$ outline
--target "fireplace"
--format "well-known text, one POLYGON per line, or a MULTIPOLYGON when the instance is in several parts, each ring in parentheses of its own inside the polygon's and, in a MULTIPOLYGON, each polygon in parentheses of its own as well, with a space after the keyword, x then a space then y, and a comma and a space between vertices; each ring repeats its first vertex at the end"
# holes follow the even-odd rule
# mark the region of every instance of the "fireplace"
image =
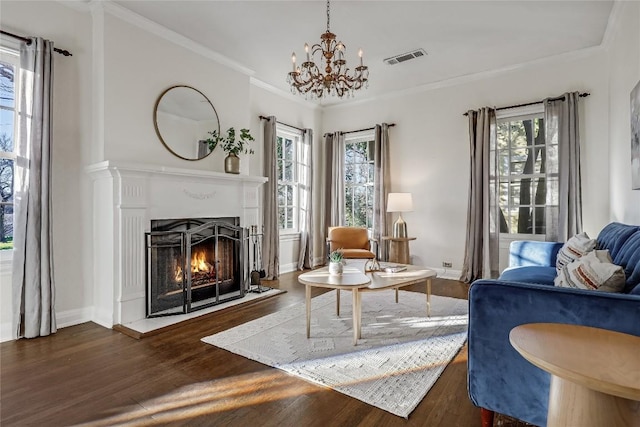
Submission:
POLYGON ((247 273, 248 235, 246 230, 239 226, 239 217, 223 217, 217 218, 165 219, 151 221, 150 232, 145 233, 146 247, 146 317, 152 317, 187 313, 244 296, 247 288, 247 273))

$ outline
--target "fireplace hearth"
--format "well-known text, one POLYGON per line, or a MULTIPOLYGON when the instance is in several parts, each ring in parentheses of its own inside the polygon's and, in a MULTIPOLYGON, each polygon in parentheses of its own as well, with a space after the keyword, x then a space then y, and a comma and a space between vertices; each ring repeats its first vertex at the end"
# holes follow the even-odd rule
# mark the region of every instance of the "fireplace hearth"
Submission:
POLYGON ((151 220, 151 232, 145 233, 146 247, 146 317, 154 317, 187 313, 239 298, 244 297, 248 284, 247 264, 248 246, 248 231, 240 226, 238 217, 223 217, 221 218, 199 218, 151 220))

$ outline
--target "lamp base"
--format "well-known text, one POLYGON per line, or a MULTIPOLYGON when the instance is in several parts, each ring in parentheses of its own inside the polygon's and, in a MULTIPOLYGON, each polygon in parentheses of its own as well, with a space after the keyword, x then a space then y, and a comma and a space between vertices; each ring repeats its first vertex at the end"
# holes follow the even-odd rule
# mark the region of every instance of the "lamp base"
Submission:
POLYGON ((400 215, 397 220, 394 222, 393 227, 393 231, 392 236, 395 238, 408 238, 406 223, 400 215))

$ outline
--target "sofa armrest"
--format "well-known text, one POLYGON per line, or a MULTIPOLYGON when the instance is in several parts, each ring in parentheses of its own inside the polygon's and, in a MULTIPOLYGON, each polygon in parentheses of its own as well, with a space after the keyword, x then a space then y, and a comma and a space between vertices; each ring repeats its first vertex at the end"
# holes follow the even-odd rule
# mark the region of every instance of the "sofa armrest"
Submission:
POLYGON ((546 425, 546 420, 550 375, 531 364, 513 349, 509 341, 509 332, 518 325, 542 322, 574 324, 601 328, 640 336, 640 296, 599 292, 495 280, 478 280, 470 286, 469 296, 468 371, 468 389, 470 398, 475 405, 514 417, 536 425, 546 425))
POLYGON ((535 241, 514 241, 510 243, 509 262, 509 267, 526 266, 536 266, 555 267, 557 255, 564 243, 535 241))

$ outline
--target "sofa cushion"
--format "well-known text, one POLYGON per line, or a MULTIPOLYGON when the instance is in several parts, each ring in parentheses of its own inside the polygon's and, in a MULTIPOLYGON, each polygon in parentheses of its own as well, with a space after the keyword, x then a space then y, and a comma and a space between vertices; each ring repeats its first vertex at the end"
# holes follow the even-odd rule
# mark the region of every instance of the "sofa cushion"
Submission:
POLYGON ((499 280, 519 282, 554 286, 554 280, 557 274, 556 267, 526 266, 522 267, 514 267, 505 269, 499 278, 499 280))
POLYGON ((583 256, 594 249, 596 246, 596 239, 590 239, 588 235, 584 232, 582 232, 570 238, 561 248, 558 253, 556 263, 556 267, 558 271, 571 262, 583 256))
POLYGON ((556 286, 590 290, 595 290, 609 292, 621 292, 625 284, 625 276, 622 267, 617 265, 613 264, 610 256, 607 250, 594 250, 567 265, 560 270, 554 282, 556 286))
POLYGON ((624 270, 626 277, 626 283, 623 292, 628 293, 640 284, 640 230, 639 230, 629 236, 621 247, 616 256, 613 257, 614 264, 620 265, 624 270))
POLYGON ((640 229, 640 227, 632 225, 623 224, 615 222, 612 222, 602 229, 597 238, 597 248, 602 250, 607 249, 615 263, 618 264, 616 261, 618 254, 621 248, 630 236, 640 229))

